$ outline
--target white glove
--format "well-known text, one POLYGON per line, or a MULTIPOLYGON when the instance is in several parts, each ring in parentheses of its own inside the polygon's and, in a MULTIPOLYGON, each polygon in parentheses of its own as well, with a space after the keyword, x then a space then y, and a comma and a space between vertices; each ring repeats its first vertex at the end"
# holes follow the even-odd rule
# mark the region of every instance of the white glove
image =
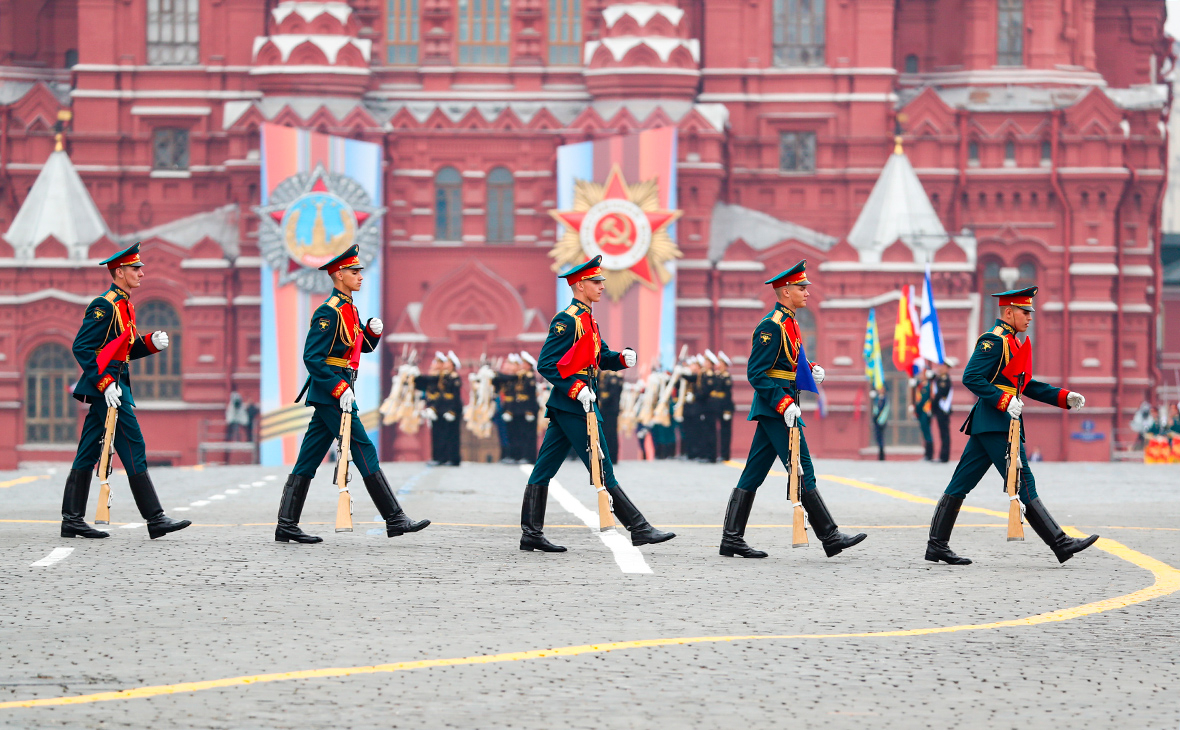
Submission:
POLYGON ((1013 418, 1019 418, 1021 415, 1023 407, 1023 403, 1021 399, 1014 397, 1010 401, 1007 407, 1006 412, 1013 418))
POLYGON ((818 365, 814 364, 812 366, 811 372, 814 379, 817 384, 822 384, 825 378, 825 369, 818 365))
POLYGON ((504 412, 502 415, 502 419, 506 422, 510 422, 514 419, 513 418, 512 414, 508 412, 504 412))
POLYGON ((634 367, 636 363, 637 359, 635 351, 631 348, 627 348, 622 351, 621 355, 624 365, 628 368, 634 367))
POLYGON ((596 395, 587 387, 583 387, 577 394, 576 398, 582 405, 585 412, 589 413, 592 409, 592 405, 597 399, 596 395))
POLYGON ((1067 405, 1069 410, 1079 410, 1085 406, 1085 399, 1082 394, 1074 392, 1069 392, 1067 396, 1067 405))
POLYGON ((154 347, 159 351, 166 349, 170 345, 168 334, 164 331, 156 331, 151 336, 154 347))
POLYGON ((801 410, 797 403, 791 403, 785 410, 783 414, 784 420, 788 428, 795 427, 798 419, 801 417, 801 410))
POLYGON ((109 385, 103 392, 105 401, 108 408, 118 408, 121 404, 121 388, 117 381, 109 385))
POLYGON ((448 411, 442 415, 445 420, 449 422, 453 422, 456 418, 454 413, 448 411))
POLYGON ((695 396, 693 392, 690 391, 685 394, 685 399, 686 403, 693 403, 695 400, 695 396))
POLYGON ((535 421, 536 417, 532 414, 526 413, 525 418, 526 422, 531 422, 535 421))
POLYGON ((437 420, 438 416, 436 411, 432 408, 427 408, 422 411, 423 417, 427 420, 432 422, 437 420))
POLYGON ((381 319, 377 318, 372 318, 368 320, 367 326, 371 333, 375 335, 380 335, 383 330, 383 323, 381 319))
POLYGON ((347 412, 351 411, 355 402, 355 395, 352 389, 348 388, 343 392, 339 398, 339 404, 342 411, 347 412))
POLYGON ((722 419, 726 421, 730 421, 732 418, 732 414, 730 413, 723 413, 722 415, 722 419))

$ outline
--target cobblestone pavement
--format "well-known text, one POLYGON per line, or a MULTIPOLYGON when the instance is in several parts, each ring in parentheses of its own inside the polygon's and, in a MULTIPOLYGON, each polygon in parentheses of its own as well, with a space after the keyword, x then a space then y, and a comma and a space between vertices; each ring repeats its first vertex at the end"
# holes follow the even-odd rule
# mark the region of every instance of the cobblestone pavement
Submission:
MULTIPOLYGON (((458 658, 607 642, 685 637, 864 633, 1006 621, 1132 593, 1154 584, 1152 572, 1096 547, 1060 566, 1030 530, 1024 543, 1007 543, 1001 518, 964 512, 951 545, 977 562, 969 567, 936 566, 921 559, 931 506, 828 480, 819 483, 831 510, 843 527, 860 526, 870 539, 832 560, 817 545, 793 551, 782 477, 770 477, 756 503, 747 539, 771 555, 762 561, 721 558, 716 554, 725 502, 740 472, 730 465, 626 462, 617 467, 621 482, 652 523, 680 534, 671 543, 641 548, 652 574, 624 574, 603 542, 550 496, 548 535, 571 549, 561 556, 520 552, 516 546, 523 475, 516 466, 466 464, 458 468, 389 463, 386 472, 410 515, 436 521, 422 533, 387 540, 358 478, 355 533, 332 533, 336 494, 329 469, 321 468, 304 514, 304 527, 325 537, 321 545, 276 544, 271 534, 285 470, 265 467, 156 468, 153 478, 169 513, 196 523, 182 532, 149 542, 145 528, 118 525, 138 519, 123 476, 116 476, 111 538, 97 542, 57 537, 63 468, 0 472, 0 703, 281 672, 458 658), (53 565, 32 566, 59 547, 73 551, 53 565)), ((1099 613, 1034 625, 903 636, 767 639, 676 645, 252 684, 77 705, 0 709, 2 727, 323 728, 1156 728, 1180 728, 1180 592, 1099 613)), ((1095 532, 1171 566, 1180 566, 1180 467, 1130 464, 1038 464, 1040 495, 1060 522, 1095 532)), ((955 464, 817 461, 817 471, 937 499, 955 464)), ((594 508, 584 469, 570 462, 557 478, 583 505, 594 508)), ((994 473, 967 500, 970 506, 1007 509, 994 473)))

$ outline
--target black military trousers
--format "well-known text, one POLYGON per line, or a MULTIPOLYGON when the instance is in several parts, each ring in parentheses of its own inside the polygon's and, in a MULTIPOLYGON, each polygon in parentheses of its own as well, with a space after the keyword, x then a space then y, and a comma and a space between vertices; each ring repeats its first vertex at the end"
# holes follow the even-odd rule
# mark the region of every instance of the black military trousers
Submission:
MULTIPOLYGON (((440 412, 438 419, 433 422, 431 439, 433 460, 442 464, 458 465, 461 459, 460 442, 460 419, 457 414, 453 421, 447 421, 440 412)), ((511 444, 511 431, 509 435, 511 444)))
POLYGON ((723 461, 729 461, 731 457, 732 429, 732 413, 730 418, 726 419, 723 414, 719 421, 720 424, 719 429, 720 433, 718 446, 719 454, 719 458, 723 461))
MULTIPOLYGON (((571 448, 589 470, 588 428, 586 415, 550 408, 548 414, 550 420, 533 470, 527 483, 547 486, 552 478, 557 473, 571 448)), ((608 456, 602 460, 604 487, 613 488, 619 486, 614 474, 612 459, 608 456)), ((600 445, 605 442, 601 419, 598 424, 600 445)))
POLYGON ((697 458, 711 462, 715 462, 717 458, 717 426, 718 414, 714 412, 703 412, 700 417, 700 444, 697 458))
POLYGON ((602 421, 602 427, 606 439, 603 444, 609 458, 614 461, 619 459, 618 418, 617 412, 610 415, 604 415, 602 421))
MULTIPOLYGON (((1006 460, 1008 448, 1007 434, 999 431, 971 435, 949 484, 945 490, 945 494, 962 498, 966 496, 979 482, 993 465, 1006 481, 1006 460)), ((1023 441, 1020 448, 1021 471, 1018 494, 1022 502, 1026 504, 1037 497, 1034 477, 1029 467, 1023 441)))
MULTIPOLYGON (((118 411, 118 421, 115 429, 114 446, 124 468, 130 474, 139 474, 147 471, 145 444, 141 430, 133 407, 124 400, 118 411)), ((100 459, 107 407, 103 399, 91 403, 83 425, 77 452, 72 467, 76 470, 93 470, 100 459)))
MULTIPOLYGON (((764 481, 777 457, 789 471, 790 466, 789 431, 783 418, 758 416, 756 420, 757 426, 747 461, 736 488, 755 492, 764 481)), ((800 454, 799 461, 803 471, 802 487, 805 492, 813 491, 817 486, 812 462, 803 429, 800 428, 800 454)))
MULTIPOLYGON (((292 474, 312 479, 334 440, 339 438, 343 412, 338 406, 332 405, 314 404, 313 409, 313 416, 305 433, 292 474)), ((378 472, 380 468, 376 450, 360 421, 359 416, 354 408, 351 432, 350 447, 352 460, 362 475, 366 477, 378 472)))
POLYGON ((935 416, 937 422, 939 434, 939 461, 944 463, 949 462, 951 433, 950 426, 950 414, 939 413, 936 411, 935 416))
POLYGON ((509 458, 517 460, 523 460, 529 463, 536 463, 537 453, 536 420, 528 421, 523 414, 515 415, 513 420, 507 424, 509 439, 509 458))

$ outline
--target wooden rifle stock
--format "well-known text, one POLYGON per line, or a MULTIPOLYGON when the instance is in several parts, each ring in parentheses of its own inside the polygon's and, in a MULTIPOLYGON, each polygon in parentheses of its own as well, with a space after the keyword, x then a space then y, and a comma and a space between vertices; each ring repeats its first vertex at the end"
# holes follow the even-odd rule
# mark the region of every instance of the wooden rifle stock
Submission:
POLYGON ((798 426, 789 428, 790 466, 788 484, 788 498, 793 508, 792 546, 795 548, 808 546, 808 541, 804 518, 805 514, 800 498, 800 463, 799 459, 800 447, 800 430, 798 426))
POLYGON ((352 420, 352 414, 350 410, 342 414, 339 451, 336 476, 336 482, 339 492, 335 526, 335 532, 353 532, 351 495, 348 487, 352 420))
MULTIPOLYGON (((108 407, 104 425, 104 432, 97 475, 100 479, 100 490, 96 509, 95 524, 110 525, 110 508, 112 501, 112 494, 109 482, 110 475, 113 470, 112 462, 113 454, 113 443, 118 417, 118 408, 108 407)), ((123 367, 120 363, 115 381, 110 387, 120 383, 123 367)))
MULTIPOLYGON (((1009 426, 1006 484, 1006 492, 1009 498, 1009 508, 1007 541, 1023 541, 1024 537, 1018 493, 1021 467, 1020 453, 1021 433, 1021 422, 1019 418, 1012 418, 1009 426)), ((1015 397, 1019 398, 1023 390, 1024 376, 1018 377, 1017 393, 1015 397)))
POLYGON ((591 483, 597 492, 599 521, 599 531, 606 531, 614 528, 614 521, 610 497, 603 484, 603 469, 602 460, 603 456, 599 440, 599 432, 597 415, 593 407, 587 414, 589 460, 591 483))

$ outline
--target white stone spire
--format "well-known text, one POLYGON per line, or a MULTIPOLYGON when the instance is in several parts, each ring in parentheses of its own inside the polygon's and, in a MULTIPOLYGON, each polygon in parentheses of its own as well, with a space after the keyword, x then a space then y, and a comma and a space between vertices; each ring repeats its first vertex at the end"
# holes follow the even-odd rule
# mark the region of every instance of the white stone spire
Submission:
POLYGON ((899 141, 896 145, 848 237, 848 241, 859 252, 862 263, 879 263, 884 250, 899 240, 912 250, 915 262, 924 263, 933 260, 934 252, 947 243, 950 239, 899 141))
POLYGON ((91 245, 105 235, 111 236, 109 229, 86 187, 65 151, 60 150, 51 153, 4 237, 13 247, 15 258, 33 258, 36 247, 50 235, 67 248, 70 259, 86 259, 91 245))

